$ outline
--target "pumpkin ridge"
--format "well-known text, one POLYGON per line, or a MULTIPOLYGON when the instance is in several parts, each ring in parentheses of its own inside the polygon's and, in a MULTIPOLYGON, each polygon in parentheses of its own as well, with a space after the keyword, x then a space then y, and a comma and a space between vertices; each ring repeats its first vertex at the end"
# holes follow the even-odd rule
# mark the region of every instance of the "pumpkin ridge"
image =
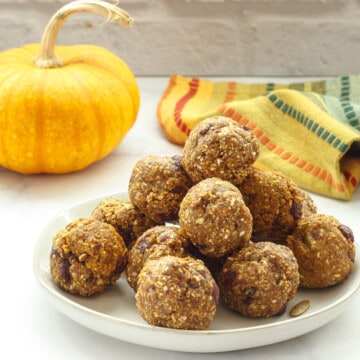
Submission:
POLYGON ((11 132, 11 128, 9 125, 11 121, 10 110, 9 104, 10 104, 13 98, 13 89, 18 89, 19 85, 23 83, 23 78, 27 76, 27 72, 25 71, 18 72, 19 67, 15 68, 8 69, 8 76, 5 78, 3 77, 4 73, 1 73, 0 78, 0 82, 2 87, 2 91, 0 93, 0 112, 2 116, 0 118, 0 163, 4 168, 12 169, 11 163, 13 158, 13 156, 9 150, 7 144, 9 137, 7 133, 11 132), (5 93, 5 84, 8 90, 5 93), (6 80, 10 82, 10 84, 6 84, 6 80))
POLYGON ((133 114, 133 119, 134 119, 131 124, 130 127, 133 125, 137 116, 139 107, 139 100, 136 100, 135 102, 135 96, 131 96, 132 94, 132 93, 128 87, 128 85, 122 78, 118 78, 118 80, 122 83, 123 83, 124 88, 128 91, 130 99, 131 99, 133 114))
POLYGON ((33 152, 33 167, 40 169, 44 169, 44 150, 43 152, 44 145, 46 146, 43 141, 44 135, 44 125, 43 121, 35 121, 37 119, 44 119, 44 104, 45 90, 48 79, 47 72, 39 72, 40 77, 39 84, 39 88, 37 91, 36 95, 37 102, 35 110, 36 115, 34 121, 34 130, 36 135, 35 142, 36 146, 34 146, 32 150, 33 152))
MULTIPOLYGON (((131 128, 131 124, 129 124, 129 118, 128 116, 124 117, 124 110, 118 107, 121 101, 118 97, 119 93, 122 97, 125 91, 129 101, 131 98, 130 94, 127 88, 123 87, 123 91, 117 92, 113 86, 105 86, 106 90, 113 94, 112 98, 115 98, 119 101, 116 105, 116 111, 118 119, 117 124, 121 126, 117 129, 116 140, 116 145, 117 147, 122 139, 131 128)), ((98 77, 98 82, 108 82, 107 78, 103 76, 99 77, 99 72, 95 72, 91 75, 98 77)), ((102 158, 104 157, 111 152, 110 148, 106 148, 103 146, 101 157, 102 158)), ((108 72, 104 68, 100 68, 103 72, 108 75, 110 80, 114 76, 108 72)), ((98 119, 101 124, 102 120, 100 115, 98 119)), ((109 118, 104 120, 109 121, 109 118)), ((115 144, 110 147, 113 148, 115 144)), ((131 115, 130 117, 131 119, 133 115, 131 115)))
POLYGON ((45 127, 47 131, 46 135, 43 140, 47 145, 45 153, 49 159, 46 166, 47 172, 56 173, 58 168, 66 169, 70 165, 77 170, 96 160, 94 154, 84 150, 87 144, 86 138, 81 126, 89 120, 83 113, 87 113, 87 109, 92 105, 89 97, 83 95, 83 87, 78 86, 79 82, 75 80, 74 73, 71 69, 63 67, 46 70, 50 79, 48 87, 45 92, 45 100, 53 106, 45 109, 46 118, 43 116, 46 122, 45 127), (57 113, 61 116, 62 120, 61 124, 52 123, 57 113), (66 84, 59 82, 61 78, 58 74, 59 70, 61 75, 66 79, 66 84), (71 165, 68 163, 68 156, 73 159, 71 165), (65 128, 66 132, 62 134, 61 127, 65 128), (58 139, 54 138, 54 134, 58 134, 58 139), (53 159, 52 152, 57 154, 53 159), (68 143, 73 144, 68 148, 68 143), (84 157, 85 153, 87 157, 85 161, 84 157), (56 145, 52 144, 56 140, 56 145), (72 99, 76 99, 75 103, 72 99))
MULTIPOLYGON (((105 135, 104 129, 100 124, 100 118, 101 118, 98 107, 96 107, 93 103, 88 101, 88 108, 92 109, 93 118, 97 124, 95 133, 98 143, 96 147, 96 154, 93 154, 93 158, 91 162, 95 161, 95 159, 99 159, 102 155, 104 147, 105 135)), ((92 94, 88 87, 83 80, 84 77, 79 75, 78 71, 71 71, 69 67, 68 72, 74 80, 76 79, 75 83, 81 85, 81 91, 84 96, 85 94, 85 99, 90 99, 92 94)), ((76 129, 74 133, 77 133, 76 129)), ((79 151, 80 153, 80 148, 79 151)))

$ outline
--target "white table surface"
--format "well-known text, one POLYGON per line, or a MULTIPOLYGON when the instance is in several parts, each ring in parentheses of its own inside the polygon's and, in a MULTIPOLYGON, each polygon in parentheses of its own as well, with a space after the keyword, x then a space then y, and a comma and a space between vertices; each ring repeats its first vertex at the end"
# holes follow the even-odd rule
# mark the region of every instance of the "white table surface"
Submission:
MULTIPOLYGON (((148 348, 124 342, 102 335, 76 323, 58 311, 48 302, 38 284, 33 271, 33 252, 40 233, 49 220, 60 211, 92 198, 126 190, 131 170, 138 157, 149 153, 167 155, 181 153, 181 148, 171 144, 165 139, 157 123, 155 112, 158 101, 168 82, 168 78, 138 78, 141 91, 142 105, 137 121, 120 146, 107 158, 80 172, 58 176, 44 175, 24 176, 0 168, 1 280, 0 292, 1 306, 0 326, 2 330, 0 352, 0 359, 15 359, 24 358, 24 354, 33 359, 125 359, 282 359, 358 359, 360 351, 360 292, 346 311, 333 321, 313 332, 291 340, 262 347, 218 354, 198 354, 174 352, 148 348)), ((359 243, 360 235, 359 223, 360 215, 360 192, 359 189, 350 203, 312 195, 320 211, 334 216, 354 230, 355 238, 359 243)), ((231 79, 245 82, 266 81, 266 79, 231 79)), ((271 81, 289 82, 295 79, 271 79, 271 81)))

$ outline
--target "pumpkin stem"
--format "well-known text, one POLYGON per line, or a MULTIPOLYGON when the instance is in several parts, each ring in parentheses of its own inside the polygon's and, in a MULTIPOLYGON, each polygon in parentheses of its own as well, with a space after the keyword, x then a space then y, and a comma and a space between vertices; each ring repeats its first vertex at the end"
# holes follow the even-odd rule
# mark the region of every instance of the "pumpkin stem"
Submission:
POLYGON ((116 22, 121 25, 126 27, 131 26, 133 22, 133 18, 125 11, 113 4, 111 4, 101 0, 77 0, 66 5, 59 9, 52 17, 44 30, 40 44, 39 54, 34 63, 40 68, 47 68, 62 67, 62 60, 55 56, 55 44, 58 33, 63 24, 70 15, 77 12, 88 12, 100 14, 107 18, 106 22, 116 22))

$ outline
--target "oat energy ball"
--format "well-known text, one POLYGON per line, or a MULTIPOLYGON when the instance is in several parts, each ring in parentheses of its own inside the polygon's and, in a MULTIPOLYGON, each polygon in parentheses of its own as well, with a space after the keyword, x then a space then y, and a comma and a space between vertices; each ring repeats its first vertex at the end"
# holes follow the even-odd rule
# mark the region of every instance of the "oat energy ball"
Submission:
POLYGON ((181 164, 181 157, 176 155, 171 157, 167 156, 146 155, 138 160, 133 169, 128 186, 129 196, 132 203, 151 219, 158 223, 177 220, 179 207, 181 201, 192 184, 191 180, 186 174, 181 164))
POLYGON ((179 228, 172 226, 156 226, 149 229, 142 234, 136 241, 133 246, 129 251, 126 273, 127 280, 130 286, 136 291, 137 287, 138 279, 139 274, 146 261, 156 259, 166 255, 171 255, 181 257, 187 256, 187 252, 186 250, 188 243, 179 228))
POLYGON ((355 261, 355 253, 354 238, 352 230, 345 225, 341 224, 338 220, 331 216, 323 214, 314 214, 298 221, 297 225, 294 231, 287 239, 287 243, 297 259, 299 265, 300 281, 300 286, 308 288, 323 288, 335 285, 345 280, 351 272, 355 261))
POLYGON ((179 219, 180 226, 194 246, 203 254, 210 257, 221 257, 229 254, 240 247, 247 245, 250 239, 252 230, 252 217, 248 208, 245 204, 241 194, 237 187, 226 181, 216 178, 208 178, 194 185, 188 192, 184 198, 180 206, 179 219))
POLYGON ((259 144, 257 138, 251 133, 250 129, 241 126, 236 122, 230 118, 219 116, 215 116, 204 120, 197 124, 192 130, 184 145, 183 151, 182 164, 184 168, 194 183, 196 183, 208 177, 218 177, 236 184, 241 183, 248 171, 248 167, 255 162, 259 154, 259 144))
POLYGON ((299 278, 298 265, 296 259, 290 249, 286 246, 269 242, 260 242, 258 243, 252 243, 231 255, 226 261, 220 274, 218 282, 221 299, 228 308, 248 317, 268 317, 283 313, 286 309, 287 303, 295 296, 299 283, 299 278))
POLYGON ((309 194, 300 188, 289 178, 278 172, 271 172, 251 167, 249 173, 242 183, 238 186, 243 196, 245 202, 249 208, 253 218, 253 228, 252 241, 256 242, 265 241, 270 241, 281 244, 285 244, 287 235, 289 235, 296 224, 297 220, 302 217, 317 211, 316 206, 309 194))
POLYGON ((96 219, 111 224, 122 237, 128 247, 146 230, 158 224, 151 220, 131 203, 130 201, 117 198, 108 198, 99 202, 93 211, 91 216, 96 219))
POLYGON ((116 282, 125 268, 127 259, 127 251, 126 246, 122 238, 111 225, 99 221, 91 218, 81 218, 72 222, 54 236, 53 241, 50 258, 50 267, 51 275, 55 284, 64 290, 71 293, 83 296, 90 296, 98 294, 102 292, 108 287, 116 282))
POLYGON ((212 277, 209 271, 201 261, 190 257, 182 258, 171 256, 166 256, 156 260, 148 261, 140 273, 138 290, 135 296, 137 308, 141 315, 149 324, 162 327, 179 329, 200 330, 208 329, 215 315, 219 294, 218 286, 212 277))

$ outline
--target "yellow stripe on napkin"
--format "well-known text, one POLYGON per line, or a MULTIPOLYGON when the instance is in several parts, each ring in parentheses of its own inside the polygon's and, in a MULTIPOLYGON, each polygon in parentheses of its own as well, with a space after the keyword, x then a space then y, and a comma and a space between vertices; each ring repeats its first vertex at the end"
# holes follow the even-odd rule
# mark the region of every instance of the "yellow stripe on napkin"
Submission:
POLYGON ((280 171, 291 178, 300 186, 311 191, 334 198, 350 200, 360 180, 360 89, 359 78, 346 76, 330 80, 289 84, 247 84, 232 82, 217 82, 196 78, 188 78, 177 75, 173 75, 158 105, 157 113, 159 123, 166 137, 173 143, 183 145, 193 127, 200 121, 208 117, 218 115, 229 116, 242 125, 249 127, 260 142, 260 155, 256 165, 262 168, 280 171))

